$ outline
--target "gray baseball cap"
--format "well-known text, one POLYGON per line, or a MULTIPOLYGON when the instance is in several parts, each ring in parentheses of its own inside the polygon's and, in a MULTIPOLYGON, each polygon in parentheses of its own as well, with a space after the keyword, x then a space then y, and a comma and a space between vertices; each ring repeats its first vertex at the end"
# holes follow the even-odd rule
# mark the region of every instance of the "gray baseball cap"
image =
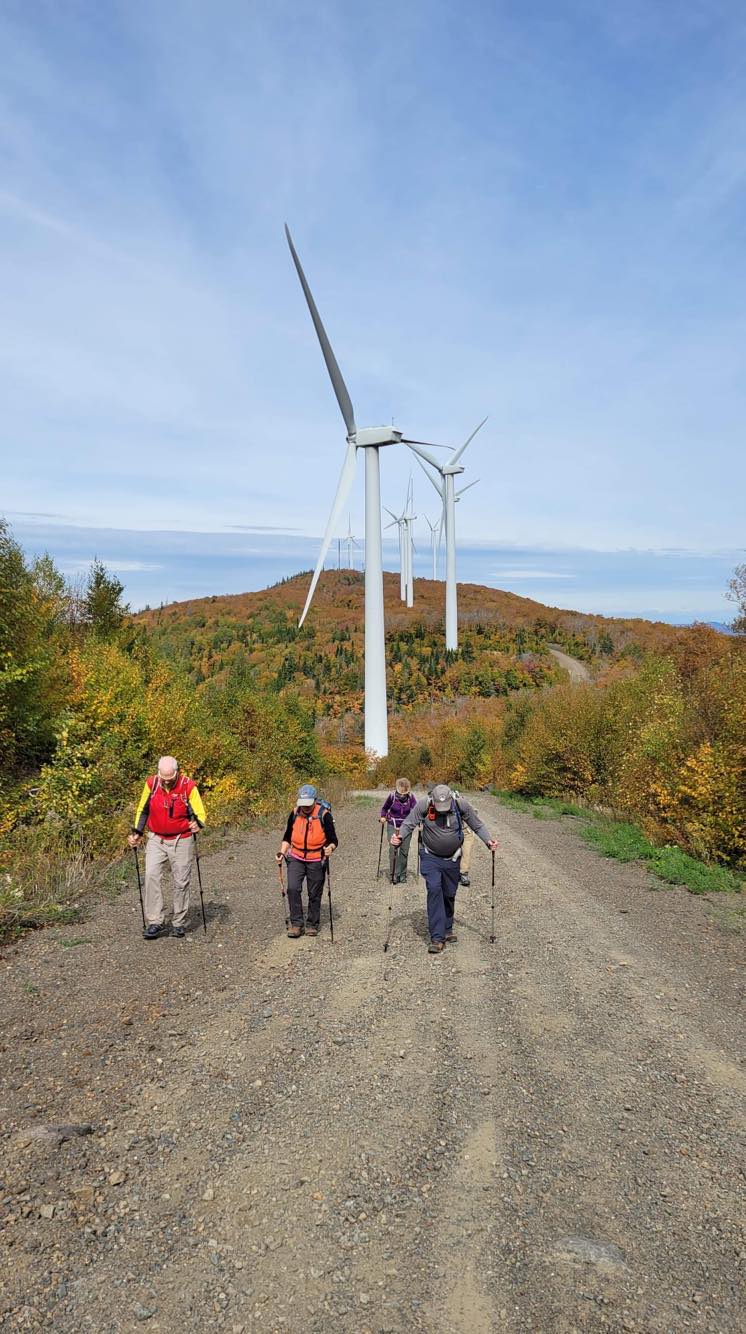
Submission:
POLYGON ((430 790, 430 799, 436 811, 443 813, 451 810, 453 795, 452 791, 447 784, 437 784, 430 790))

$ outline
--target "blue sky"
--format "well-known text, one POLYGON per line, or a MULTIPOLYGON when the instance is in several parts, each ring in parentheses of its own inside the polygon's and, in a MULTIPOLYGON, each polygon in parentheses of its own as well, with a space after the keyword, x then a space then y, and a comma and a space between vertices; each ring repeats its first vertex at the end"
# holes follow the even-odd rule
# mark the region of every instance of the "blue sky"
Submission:
MULTIPOLYGON (((734 3, 600 3, 341 3, 230 0, 52 4, 34 0, 0 0, 0 155, 2 482, 0 508, 30 552, 44 546, 72 568, 98 554, 120 570, 133 604, 213 591, 239 591, 312 564, 343 456, 343 428, 282 233, 287 218, 363 425, 391 421, 422 440, 460 441, 487 412, 490 420, 466 454, 467 476, 483 479, 460 504, 461 574, 580 609, 726 618, 726 574, 744 555, 745 425, 746 17, 734 3)), ((404 451, 384 451, 384 501, 397 506, 410 471, 404 451)), ((417 477, 417 509, 434 514, 426 484, 417 477)), ((352 519, 361 528, 362 477, 358 478, 352 519)))

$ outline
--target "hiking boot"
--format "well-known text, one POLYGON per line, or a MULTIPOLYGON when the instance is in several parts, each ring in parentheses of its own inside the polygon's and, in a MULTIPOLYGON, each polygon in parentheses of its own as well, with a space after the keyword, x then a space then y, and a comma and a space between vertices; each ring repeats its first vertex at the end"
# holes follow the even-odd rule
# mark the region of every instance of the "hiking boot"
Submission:
POLYGON ((319 932, 319 928, 315 926, 311 925, 306 926, 305 934, 310 937, 316 937, 319 932))
POLYGON ((457 934, 452 931, 447 931, 445 937, 445 942, 450 943, 457 942, 458 938, 457 934))
POLYGON ((290 925, 287 930, 287 934, 288 938, 296 939, 302 936, 303 932, 303 927, 298 925, 290 925))
POLYGON ((161 934, 163 929, 162 925, 156 924, 150 924, 145 929, 143 933, 144 940, 156 940, 161 934))
POLYGON ((460 886, 470 887, 470 878, 468 873, 461 873, 459 878, 460 886))
POLYGON ((428 953, 437 954, 443 951, 445 946, 444 941, 431 939, 428 949, 428 953))
POLYGON ((184 938, 186 933, 184 928, 180 926, 172 926, 171 931, 171 936, 177 938, 184 938))

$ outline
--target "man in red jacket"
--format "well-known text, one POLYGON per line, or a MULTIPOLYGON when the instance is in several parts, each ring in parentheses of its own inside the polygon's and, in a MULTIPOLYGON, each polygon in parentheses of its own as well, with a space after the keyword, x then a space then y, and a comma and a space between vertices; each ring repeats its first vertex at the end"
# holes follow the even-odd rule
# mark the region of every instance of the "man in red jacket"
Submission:
POLYGON ((169 863, 173 879, 173 910, 171 934, 179 939, 185 936, 184 924, 188 916, 190 879, 194 854, 194 835, 203 827, 206 817, 204 806, 194 780, 180 774, 176 759, 170 755, 159 758, 157 773, 146 779, 136 813, 135 822, 128 840, 131 847, 137 848, 147 827, 148 835, 145 860, 145 883, 144 908, 146 923, 144 934, 145 940, 154 940, 162 934, 164 923, 163 900, 161 879, 164 867, 169 863))

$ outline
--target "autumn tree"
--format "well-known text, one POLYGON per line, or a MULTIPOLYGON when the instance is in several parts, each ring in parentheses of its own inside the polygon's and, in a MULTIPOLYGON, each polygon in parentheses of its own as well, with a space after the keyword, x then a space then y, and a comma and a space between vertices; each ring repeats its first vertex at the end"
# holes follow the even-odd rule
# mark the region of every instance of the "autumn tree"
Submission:
POLYGON ((741 564, 734 569, 734 574, 729 582, 726 597, 737 605, 739 612, 730 626, 737 633, 746 633, 746 564, 741 564))
POLYGON ((125 586, 114 576, 110 575, 103 563, 97 557, 92 563, 83 599, 83 615, 85 624, 99 638, 108 639, 121 627, 129 608, 120 601, 125 586))

